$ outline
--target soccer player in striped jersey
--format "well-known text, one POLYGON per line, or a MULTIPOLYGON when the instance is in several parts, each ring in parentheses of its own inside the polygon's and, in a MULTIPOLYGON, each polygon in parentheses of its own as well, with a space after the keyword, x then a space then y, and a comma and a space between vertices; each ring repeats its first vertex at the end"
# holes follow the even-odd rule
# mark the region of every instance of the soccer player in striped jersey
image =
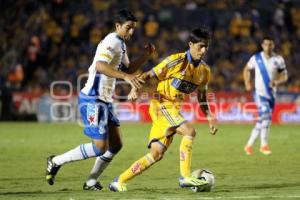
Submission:
POLYGON ((268 143, 269 131, 271 123, 273 109, 275 104, 276 89, 278 85, 286 82, 288 78, 285 62, 282 56, 274 52, 275 45, 273 37, 265 36, 262 41, 261 46, 263 50, 260 52, 252 56, 246 65, 243 72, 244 79, 245 85, 247 91, 252 91, 251 78, 251 70, 255 70, 255 84, 254 99, 258 108, 259 118, 254 127, 252 131, 249 139, 244 149, 247 155, 251 155, 253 151, 252 147, 257 137, 260 135, 261 142, 260 147, 260 152, 265 155, 269 155, 272 153, 269 147, 268 143))
POLYGON ((84 134, 91 138, 91 142, 77 146, 77 147, 60 155, 47 157, 46 181, 52 186, 54 183, 55 176, 62 165, 70 162, 82 160, 94 157, 97 157, 94 165, 87 180, 83 186, 83 190, 101 190, 102 187, 98 180, 99 176, 122 147, 121 136, 119 128, 119 120, 114 112, 112 103, 113 99, 112 97, 115 89, 116 78, 122 79, 129 83, 133 88, 139 88, 144 81, 137 76, 132 74, 140 68, 149 58, 155 50, 154 46, 151 44, 146 45, 143 54, 133 62, 129 62, 125 41, 130 39, 137 24, 137 19, 129 10, 120 10, 115 17, 115 32, 108 34, 99 44, 96 51, 94 59, 88 70, 89 72, 88 79, 85 85, 79 94, 78 107, 85 127, 84 134), (126 67, 126 73, 120 70, 122 65, 126 67))
MULTIPOLYGON (((190 49, 185 52, 171 55, 156 66, 151 70, 140 75, 144 81, 153 77, 158 79, 157 93, 151 101, 149 111, 151 118, 153 122, 149 137, 148 147, 151 151, 135 162, 119 176, 110 183, 109 187, 111 191, 121 192, 127 190, 126 182, 147 169, 152 165, 162 159, 164 154, 172 142, 173 138, 176 133, 183 136, 180 145, 180 172, 179 185, 182 187, 190 187, 204 185, 208 183, 204 180, 200 180, 191 176, 191 161, 193 141, 196 135, 196 132, 192 125, 186 121, 180 112, 180 104, 186 95, 191 93, 197 89, 198 97, 202 111, 207 117, 209 124, 210 133, 214 135, 217 131, 215 122, 210 112, 207 102, 206 94, 209 80, 211 75, 209 66, 203 61, 203 57, 207 51, 210 39, 210 34, 206 29, 195 29, 191 32, 188 45, 190 49)), ((129 95, 129 98, 134 99, 137 97, 137 92, 134 88, 129 95)))

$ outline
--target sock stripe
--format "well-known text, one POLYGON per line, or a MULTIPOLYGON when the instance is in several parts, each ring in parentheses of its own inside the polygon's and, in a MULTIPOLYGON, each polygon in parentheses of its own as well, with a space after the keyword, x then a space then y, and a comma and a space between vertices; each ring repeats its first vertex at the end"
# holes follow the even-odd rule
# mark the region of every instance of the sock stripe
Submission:
POLYGON ((100 160, 101 159, 104 161, 109 162, 113 159, 109 158, 108 158, 104 156, 100 156, 100 160))
POLYGON ((152 155, 150 153, 145 156, 147 160, 149 163, 149 164, 153 164, 155 161, 152 155))
POLYGON ((192 136, 186 135, 184 136, 183 137, 183 138, 193 141, 194 139, 194 137, 192 136))
POLYGON ((88 156, 84 148, 84 144, 82 144, 81 146, 80 144, 80 149, 82 154, 84 158, 84 159, 88 158, 88 156))

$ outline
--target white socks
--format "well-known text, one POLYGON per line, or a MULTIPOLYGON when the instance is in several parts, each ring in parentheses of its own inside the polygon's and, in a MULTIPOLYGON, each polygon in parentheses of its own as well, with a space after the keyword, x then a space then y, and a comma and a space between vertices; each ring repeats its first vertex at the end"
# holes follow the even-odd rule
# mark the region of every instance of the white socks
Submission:
POLYGON ((56 156, 53 158, 53 162, 58 165, 62 165, 69 162, 81 160, 97 156, 101 155, 100 151, 92 144, 94 143, 89 143, 85 144, 82 144, 75 148, 63 154, 56 156))
POLYGON ((108 150, 102 155, 96 158, 95 164, 94 165, 91 171, 87 181, 86 183, 88 186, 92 186, 96 184, 97 180, 99 177, 109 164, 115 155, 116 154, 112 153, 108 150))
POLYGON ((257 122, 251 133, 250 137, 247 143, 247 146, 252 146, 255 142, 256 138, 257 138, 261 131, 261 123, 259 122, 257 122))
POLYGON ((271 122, 270 120, 264 120, 260 123, 261 122, 257 122, 251 133, 251 135, 247 143, 247 146, 252 146, 255 142, 255 141, 259 134, 260 134, 261 143, 261 147, 268 145, 269 129, 271 122))
POLYGON ((261 147, 268 145, 269 129, 271 122, 272 121, 266 120, 265 119, 262 123, 261 132, 261 147))

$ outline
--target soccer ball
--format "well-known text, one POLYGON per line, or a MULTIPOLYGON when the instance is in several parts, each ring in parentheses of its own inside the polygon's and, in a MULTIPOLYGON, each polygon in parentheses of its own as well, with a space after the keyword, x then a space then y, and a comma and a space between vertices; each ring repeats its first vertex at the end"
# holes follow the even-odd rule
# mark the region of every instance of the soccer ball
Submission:
POLYGON ((206 169, 198 169, 192 172, 192 176, 196 177, 197 178, 202 180, 206 180, 208 183, 207 185, 195 187, 191 187, 192 191, 197 192, 209 192, 213 189, 215 184, 215 180, 214 176, 212 172, 206 169))

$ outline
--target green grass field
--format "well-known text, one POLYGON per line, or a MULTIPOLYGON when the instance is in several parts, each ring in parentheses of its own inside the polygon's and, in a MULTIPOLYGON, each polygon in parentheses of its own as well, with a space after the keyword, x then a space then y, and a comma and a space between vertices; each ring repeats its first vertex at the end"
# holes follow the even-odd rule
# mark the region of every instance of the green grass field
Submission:
POLYGON ((243 151, 243 147, 249 135, 252 125, 220 125, 218 135, 214 136, 209 135, 206 124, 196 125, 198 134, 194 144, 192 169, 206 168, 212 171, 216 178, 216 186, 214 191, 209 193, 195 193, 188 189, 182 189, 178 187, 179 166, 179 144, 181 137, 177 136, 163 159, 149 170, 128 183, 128 193, 112 193, 106 187, 113 178, 118 175, 134 161, 139 158, 147 152, 146 146, 150 124, 122 124, 124 146, 122 150, 102 176, 101 184, 106 188, 99 192, 83 191, 82 186, 93 164, 94 159, 68 164, 63 167, 58 173, 55 185, 51 186, 47 185, 44 176, 47 156, 51 154, 60 154, 84 142, 89 142, 88 138, 83 135, 80 127, 76 124, 48 124, 26 123, 0 123, 0 199, 46 199, 77 200, 82 199, 87 200, 110 199, 161 199, 165 200, 172 199, 176 200, 197 199, 300 199, 300 125, 272 125, 270 142, 273 155, 265 156, 260 154, 257 147, 253 156, 246 156, 243 151))

